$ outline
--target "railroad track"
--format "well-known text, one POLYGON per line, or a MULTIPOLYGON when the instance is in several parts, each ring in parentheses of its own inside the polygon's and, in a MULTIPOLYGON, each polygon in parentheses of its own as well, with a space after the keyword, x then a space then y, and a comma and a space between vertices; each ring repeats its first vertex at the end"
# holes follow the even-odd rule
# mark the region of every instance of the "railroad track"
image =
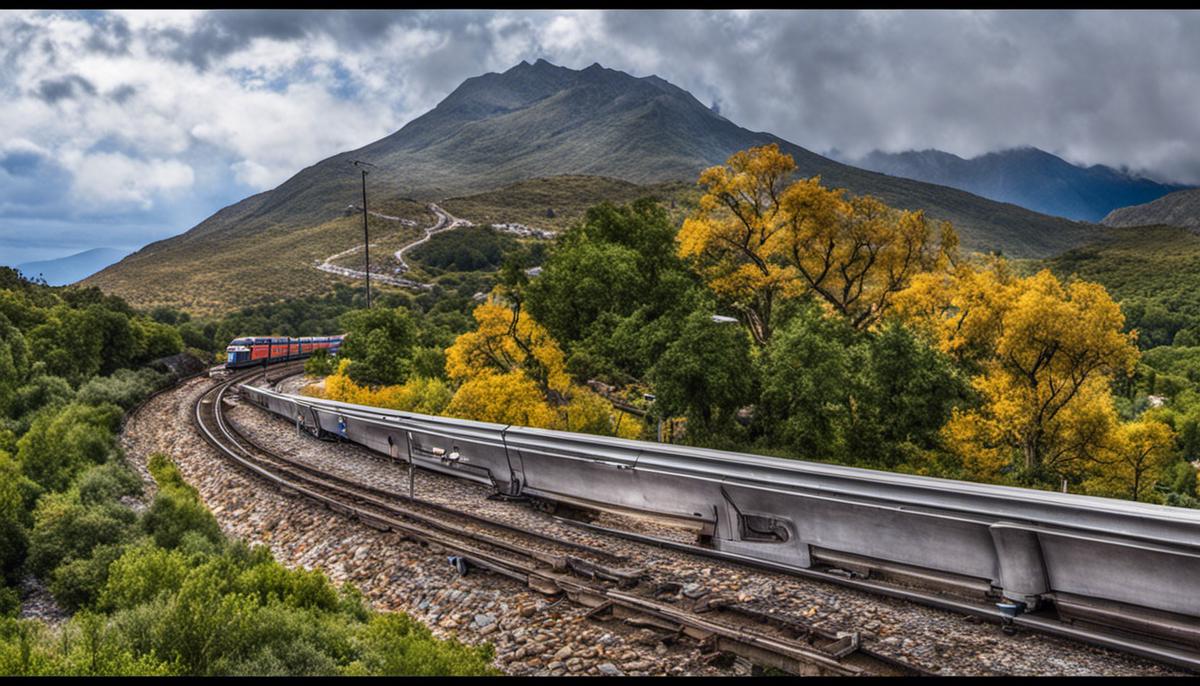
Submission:
MULTIPOLYGON (((702 591, 683 594, 681 585, 630 565, 628 558, 599 547, 579 543, 509 524, 497 523, 455 509, 354 482, 278 454, 244 436, 223 412, 232 388, 265 372, 257 370, 228 378, 202 395, 195 404, 193 419, 201 435, 227 459, 245 471, 289 494, 304 497, 377 529, 397 532, 408 538, 450 551, 449 560, 463 574, 478 568, 500 574, 550 596, 561 596, 590 609, 588 616, 598 621, 622 620, 627 624, 690 637, 712 655, 733 654, 763 666, 798 675, 925 675, 925 670, 876 653, 861 644, 857 632, 833 633, 799 620, 760 613, 723 596, 702 591)), ((286 374, 299 368, 284 366, 279 373, 286 374)))

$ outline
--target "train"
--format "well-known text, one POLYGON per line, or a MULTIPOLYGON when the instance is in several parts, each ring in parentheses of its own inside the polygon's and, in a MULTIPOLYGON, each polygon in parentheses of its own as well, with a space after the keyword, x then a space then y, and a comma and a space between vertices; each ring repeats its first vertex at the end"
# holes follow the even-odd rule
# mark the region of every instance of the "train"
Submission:
POLYGON ((315 350, 326 349, 332 356, 337 354, 346 334, 325 337, 243 337, 234 339, 226 348, 227 357, 225 367, 231 369, 308 358, 315 350))

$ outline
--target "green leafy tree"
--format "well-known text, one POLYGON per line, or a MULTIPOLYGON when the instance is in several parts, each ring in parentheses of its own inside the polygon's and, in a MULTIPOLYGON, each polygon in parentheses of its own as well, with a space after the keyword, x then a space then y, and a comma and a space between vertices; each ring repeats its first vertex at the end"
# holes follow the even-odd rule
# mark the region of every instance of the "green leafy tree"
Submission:
POLYGON ((684 322, 680 337, 670 344, 649 375, 656 394, 656 405, 664 416, 686 415, 689 439, 698 442, 725 440, 736 427, 736 414, 741 407, 753 401, 756 388, 756 375, 750 352, 750 339, 741 327, 713 322, 711 313, 701 310, 690 314, 684 322))
POLYGON ((407 311, 400 308, 380 308, 357 310, 344 316, 343 321, 347 334, 339 354, 351 360, 348 373, 352 380, 361 385, 389 385, 402 384, 409 375, 416 330, 407 311))
POLYGON ((570 368, 580 378, 595 374, 639 380, 678 335, 684 318, 699 305, 699 284, 676 254, 675 229, 667 212, 652 199, 644 198, 622 207, 605 203, 589 209, 581 222, 564 233, 543 266, 542 272, 524 288, 530 314, 571 351, 570 368))

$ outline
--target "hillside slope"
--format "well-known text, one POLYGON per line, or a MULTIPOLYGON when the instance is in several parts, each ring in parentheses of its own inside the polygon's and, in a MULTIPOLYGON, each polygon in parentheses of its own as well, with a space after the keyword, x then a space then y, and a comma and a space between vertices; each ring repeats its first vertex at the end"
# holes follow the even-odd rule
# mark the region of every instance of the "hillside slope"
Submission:
POLYGON ((1180 330, 1191 328, 1193 340, 1200 341, 1200 234, 1185 228, 1158 225, 1115 228, 1101 241, 1070 250, 1045 262, 1058 275, 1065 278, 1072 276, 1101 283, 1123 307, 1127 328, 1139 330, 1139 345, 1144 348, 1172 344, 1180 330))
POLYGON ((1009 202, 1034 211, 1075 220, 1097 222, 1116 208, 1148 202, 1184 188, 1178 185, 1163 184, 1102 165, 1080 167, 1037 148, 1027 147, 989 153, 968 159, 938 150, 909 151, 900 153, 873 152, 862 158, 847 161, 857 166, 891 175, 950 186, 1001 202, 1009 202))
POLYGON ((488 192, 534 178, 583 174, 645 185, 679 180, 691 186, 702 168, 723 162, 734 151, 773 142, 794 156, 801 176, 820 175, 825 184, 876 195, 897 207, 927 210, 932 217, 954 221, 967 248, 1031 257, 1046 256, 1094 238, 1100 227, 1055 218, 953 189, 866 171, 835 162, 770 134, 745 130, 710 110, 686 92, 657 77, 636 78, 598 65, 575 71, 542 61, 468 79, 431 111, 415 119, 393 134, 357 150, 341 153, 306 168, 276 188, 227 207, 184 234, 150 245, 86 281, 141 303, 155 302, 196 309, 227 298, 217 292, 222 283, 238 283, 247 299, 272 297, 253 273, 232 265, 247 265, 247 251, 254 253, 253 267, 279 276, 268 280, 277 287, 328 287, 330 276, 314 276, 289 240, 327 242, 345 232, 344 250, 355 238, 340 228, 346 207, 357 200, 359 178, 349 163, 358 158, 378 165, 368 179, 371 206, 405 205, 488 192), (169 276, 178 295, 144 288, 169 276), (281 249, 269 254, 260 252, 267 243, 281 249), (289 269, 303 273, 298 277, 281 274, 289 269))
POLYGON ((1151 202, 1117 209, 1108 214, 1102 221, 1105 226, 1122 227, 1161 224, 1196 229, 1200 229, 1200 188, 1175 192, 1151 202))

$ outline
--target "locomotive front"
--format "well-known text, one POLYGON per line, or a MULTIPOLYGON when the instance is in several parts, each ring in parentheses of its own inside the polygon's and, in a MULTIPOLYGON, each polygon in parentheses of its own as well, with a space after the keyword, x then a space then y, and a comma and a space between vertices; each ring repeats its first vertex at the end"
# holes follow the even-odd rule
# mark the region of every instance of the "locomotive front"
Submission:
POLYGON ((239 338, 233 340, 226 349, 227 356, 226 367, 232 368, 249 362, 251 349, 249 345, 250 339, 246 338, 239 338))

